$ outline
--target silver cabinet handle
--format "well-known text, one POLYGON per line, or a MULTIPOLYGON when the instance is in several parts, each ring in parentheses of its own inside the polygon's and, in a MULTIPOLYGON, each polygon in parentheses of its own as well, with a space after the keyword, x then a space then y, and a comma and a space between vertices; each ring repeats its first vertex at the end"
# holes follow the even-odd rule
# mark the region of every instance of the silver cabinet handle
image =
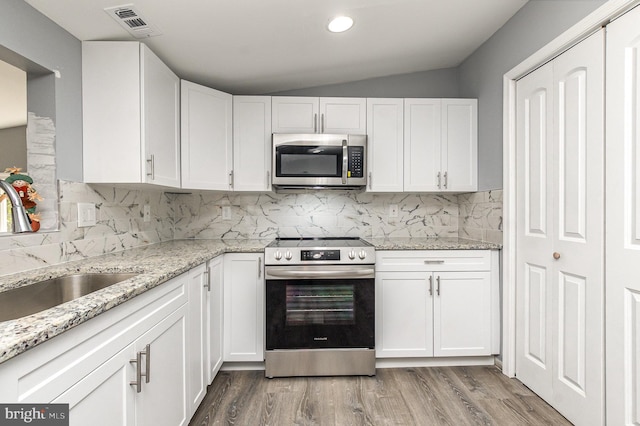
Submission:
POLYGON ((436 293, 439 297, 440 295, 440 276, 437 276, 436 279, 436 284, 437 282, 436 289, 436 293))
POLYGON ((232 169, 229 173, 229 187, 232 188, 233 188, 234 180, 234 173, 232 169))
POLYGON ((441 189, 441 172, 438 172, 437 176, 438 184, 438 188, 441 189))
POLYGON ((208 269, 202 274, 205 276, 205 285, 204 283, 203 287, 207 288, 207 291, 211 292, 210 277, 210 273, 208 269))
POLYGON ((261 278, 262 274, 262 259, 260 256, 258 259, 258 278, 261 278))
POLYGON ((144 351, 140 352, 145 355, 146 361, 146 369, 145 373, 140 375, 145 376, 145 382, 148 383, 150 382, 150 362, 151 364, 150 357, 151 357, 150 352, 150 344, 147 344, 144 351))
POLYGON ((431 297, 433 294, 433 275, 429 276, 429 293, 431 297))
POLYGON ((269 190, 270 190, 271 184, 271 178, 270 171, 267 171, 266 174, 266 189, 269 190))
POLYGON ((324 117, 325 115, 323 112, 321 115, 321 122, 320 133, 324 133, 325 121, 324 117))
POLYGON ((141 393, 142 389, 142 377, 145 377, 145 383, 150 383, 150 344, 146 344, 145 350, 137 352, 135 359, 131 359, 130 363, 136 363, 136 380, 131 382, 130 381, 130 385, 136 386, 136 393, 141 393), (145 373, 142 372, 142 358, 143 354, 145 357, 145 373))
POLYGON ((424 264, 443 264, 446 262, 443 260, 424 260, 424 264))
POLYGON ((343 167, 342 168, 342 184, 346 184, 347 182, 348 157, 348 141, 346 140, 342 140, 343 167))
POLYGON ((372 172, 369 172, 368 176, 369 180, 369 189, 372 189, 372 172))
POLYGON ((448 172, 445 171, 444 174, 444 188, 447 189, 448 185, 448 172))
POLYGON ((142 390, 142 376, 143 376, 141 367, 142 357, 142 352, 140 351, 136 353, 136 358, 130 360, 130 364, 136 364, 136 380, 130 382, 130 385, 136 386, 136 393, 140 393, 142 390))
POLYGON ((150 158, 145 161, 148 163, 150 171, 149 171, 145 174, 148 176, 150 176, 151 180, 155 180, 155 170, 154 172, 155 166, 154 156, 155 155, 151 154, 150 158))
POLYGON ((314 114, 314 133, 317 133, 318 131, 318 113, 314 114))

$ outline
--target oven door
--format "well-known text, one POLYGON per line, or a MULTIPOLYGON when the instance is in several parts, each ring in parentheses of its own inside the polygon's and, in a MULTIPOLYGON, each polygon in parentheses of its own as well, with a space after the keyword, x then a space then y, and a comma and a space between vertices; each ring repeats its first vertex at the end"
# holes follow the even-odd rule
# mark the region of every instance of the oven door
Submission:
POLYGON ((374 316, 375 298, 374 265, 357 265, 353 266, 323 265, 324 266, 269 267, 265 268, 266 288, 266 350, 285 349, 360 348, 375 348, 375 320, 374 316))

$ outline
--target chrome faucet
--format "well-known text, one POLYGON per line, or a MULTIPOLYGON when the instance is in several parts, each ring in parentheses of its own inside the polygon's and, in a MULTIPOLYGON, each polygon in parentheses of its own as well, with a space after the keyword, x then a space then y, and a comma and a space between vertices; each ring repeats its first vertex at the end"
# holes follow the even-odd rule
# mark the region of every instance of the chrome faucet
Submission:
POLYGON ((31 226, 27 213, 20 197, 12 185, 0 179, 0 187, 7 195, 12 205, 12 219, 13 233, 18 233, 33 232, 31 226))

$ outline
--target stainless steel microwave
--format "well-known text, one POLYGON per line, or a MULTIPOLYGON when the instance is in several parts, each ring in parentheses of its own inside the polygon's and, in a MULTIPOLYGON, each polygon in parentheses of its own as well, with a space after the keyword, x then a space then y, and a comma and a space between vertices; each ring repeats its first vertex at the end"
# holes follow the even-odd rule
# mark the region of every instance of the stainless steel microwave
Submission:
POLYGON ((366 177, 367 139, 364 135, 326 134, 273 134, 272 171, 273 175, 272 182, 276 188, 361 188, 366 186, 366 177))

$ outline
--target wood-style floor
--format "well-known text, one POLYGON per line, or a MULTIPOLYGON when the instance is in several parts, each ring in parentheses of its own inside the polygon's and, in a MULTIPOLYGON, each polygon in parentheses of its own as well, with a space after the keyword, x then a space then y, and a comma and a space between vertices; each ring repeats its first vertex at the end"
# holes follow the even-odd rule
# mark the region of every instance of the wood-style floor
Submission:
POLYGON ((378 369, 375 377, 264 378, 264 371, 221 371, 210 387, 208 393, 189 425, 278 425, 453 425, 571 425, 567 420, 517 380, 506 378, 496 366, 486 367, 445 367, 378 369))

